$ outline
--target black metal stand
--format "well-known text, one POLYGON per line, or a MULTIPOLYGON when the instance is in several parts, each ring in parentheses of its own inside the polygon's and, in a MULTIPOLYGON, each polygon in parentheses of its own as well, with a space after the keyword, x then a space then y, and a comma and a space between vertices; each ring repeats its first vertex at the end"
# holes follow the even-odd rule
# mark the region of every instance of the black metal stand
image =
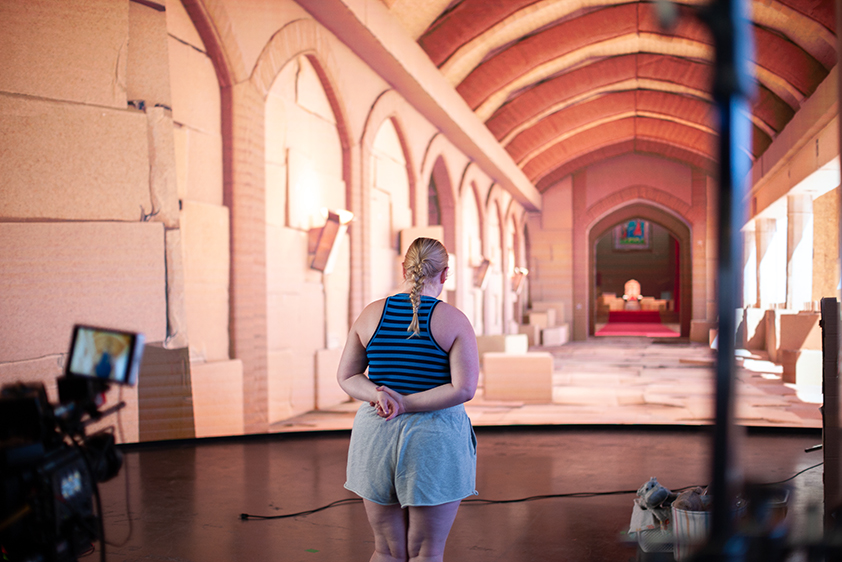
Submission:
POLYGON ((751 142, 748 102, 755 86, 749 66, 753 56, 753 34, 747 14, 748 2, 744 0, 716 0, 701 14, 713 33, 715 48, 715 68, 713 90, 720 121, 719 131, 718 272, 718 342, 716 366, 715 409, 712 474, 713 507, 711 533, 708 547, 699 556, 699 560, 741 560, 742 548, 733 542, 733 508, 741 482, 734 458, 734 433, 735 311, 738 305, 742 247, 739 231, 747 218, 743 205, 745 187, 750 170, 749 154, 751 142))

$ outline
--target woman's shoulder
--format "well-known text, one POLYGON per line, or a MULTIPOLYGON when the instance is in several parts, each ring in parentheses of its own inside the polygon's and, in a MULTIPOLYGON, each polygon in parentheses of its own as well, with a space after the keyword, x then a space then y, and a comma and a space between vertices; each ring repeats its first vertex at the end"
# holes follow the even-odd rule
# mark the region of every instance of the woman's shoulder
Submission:
POLYGON ((468 332, 473 333, 473 327, 465 314, 458 308, 444 301, 439 301, 433 312, 433 316, 431 320, 433 330, 437 335, 443 330, 455 335, 461 332, 468 332))

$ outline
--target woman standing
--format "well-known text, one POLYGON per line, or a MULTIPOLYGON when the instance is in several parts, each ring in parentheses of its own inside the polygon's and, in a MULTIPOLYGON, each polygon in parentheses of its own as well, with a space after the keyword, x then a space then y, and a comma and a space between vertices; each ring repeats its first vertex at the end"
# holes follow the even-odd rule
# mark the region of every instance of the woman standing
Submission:
POLYGON ((479 368, 476 338, 470 322, 461 311, 437 299, 447 277, 448 253, 440 241, 419 237, 408 248, 403 265, 408 291, 368 304, 351 328, 338 370, 338 382, 348 395, 364 402, 355 418, 349 450, 346 488, 361 496, 376 540, 371 562, 441 561, 447 537, 462 499, 475 493, 476 439, 463 405, 476 391, 479 368))

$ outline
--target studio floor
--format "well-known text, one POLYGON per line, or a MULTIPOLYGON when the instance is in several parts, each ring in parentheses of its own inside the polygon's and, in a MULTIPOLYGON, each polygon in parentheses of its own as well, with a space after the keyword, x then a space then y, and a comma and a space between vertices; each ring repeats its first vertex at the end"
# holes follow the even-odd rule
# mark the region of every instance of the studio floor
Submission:
MULTIPOLYGON (((127 450, 123 471, 114 479, 101 485, 107 540, 121 546, 107 546, 107 560, 113 562, 321 562, 368 562, 373 550, 373 540, 361 502, 352 502, 307 515, 275 520, 242 520, 239 514, 282 515, 311 510, 354 495, 343 488, 348 435, 346 431, 283 434, 233 440, 207 440, 140 446, 127 450)), ((478 427, 478 496, 462 504, 448 542, 445 557, 447 562, 624 562, 644 559, 627 536, 635 493, 591 497, 546 498, 514 503, 484 503, 549 495, 636 490, 653 475, 669 489, 706 484, 710 478, 710 437, 707 427, 662 428, 545 426, 541 427, 478 427)), ((766 483, 777 482, 821 462, 821 452, 803 452, 822 439, 816 430, 747 430, 739 447, 741 468, 749 480, 766 483)), ((822 468, 817 466, 792 479, 787 521, 794 541, 805 535, 810 506, 820 506, 822 494, 822 468)))
MULTIPOLYGON (((467 407, 478 436, 478 496, 463 503, 448 542, 445 560, 452 562, 632 561, 650 560, 627 535, 636 490, 652 476, 671 489, 708 484, 711 475, 713 353, 708 347, 680 341, 666 342, 643 338, 593 338, 588 341, 551 349, 555 363, 551 404, 485 401, 481 389, 467 407), (510 502, 532 497, 576 493, 586 497, 554 497, 510 502), (591 496, 607 491, 621 494, 591 496)), ((122 473, 102 486, 108 562, 160 561, 173 562, 269 562, 368 561, 374 547, 362 504, 343 488, 349 431, 357 404, 349 402, 324 411, 312 412, 274 425, 270 435, 146 444, 127 447, 122 473), (274 520, 242 520, 240 515, 286 515, 312 510, 339 500, 349 501, 315 513, 274 520)), ((822 453, 804 450, 821 442, 821 422, 816 390, 783 384, 778 367, 757 355, 741 353, 737 371, 738 465, 747 480, 769 484, 793 477, 786 521, 792 541, 802 540, 815 525, 822 496, 822 453)), ((670 553, 657 560, 672 560, 670 553)))

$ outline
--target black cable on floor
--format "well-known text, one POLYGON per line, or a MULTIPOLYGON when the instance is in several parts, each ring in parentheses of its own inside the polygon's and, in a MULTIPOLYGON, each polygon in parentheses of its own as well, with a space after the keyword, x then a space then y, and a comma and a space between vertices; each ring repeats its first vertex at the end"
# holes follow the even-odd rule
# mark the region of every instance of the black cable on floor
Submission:
MULTIPOLYGON (((508 500, 468 499, 462 501, 463 504, 469 503, 482 504, 504 504, 519 503, 544 499, 565 498, 588 498, 605 496, 635 494, 638 490, 620 490, 618 491, 596 492, 579 492, 559 494, 540 495, 508 500)), ((290 518, 312 514, 340 505, 346 505, 363 502, 361 498, 345 498, 315 509, 296 513, 270 516, 256 515, 241 513, 239 517, 243 520, 255 519, 260 520, 281 519, 290 518)), ((765 486, 771 486, 785 483, 808 471, 825 464, 821 462, 812 466, 808 467, 781 481, 761 484, 765 486)), ((682 488, 672 489, 673 493, 696 487, 697 486, 688 486, 682 488)))

